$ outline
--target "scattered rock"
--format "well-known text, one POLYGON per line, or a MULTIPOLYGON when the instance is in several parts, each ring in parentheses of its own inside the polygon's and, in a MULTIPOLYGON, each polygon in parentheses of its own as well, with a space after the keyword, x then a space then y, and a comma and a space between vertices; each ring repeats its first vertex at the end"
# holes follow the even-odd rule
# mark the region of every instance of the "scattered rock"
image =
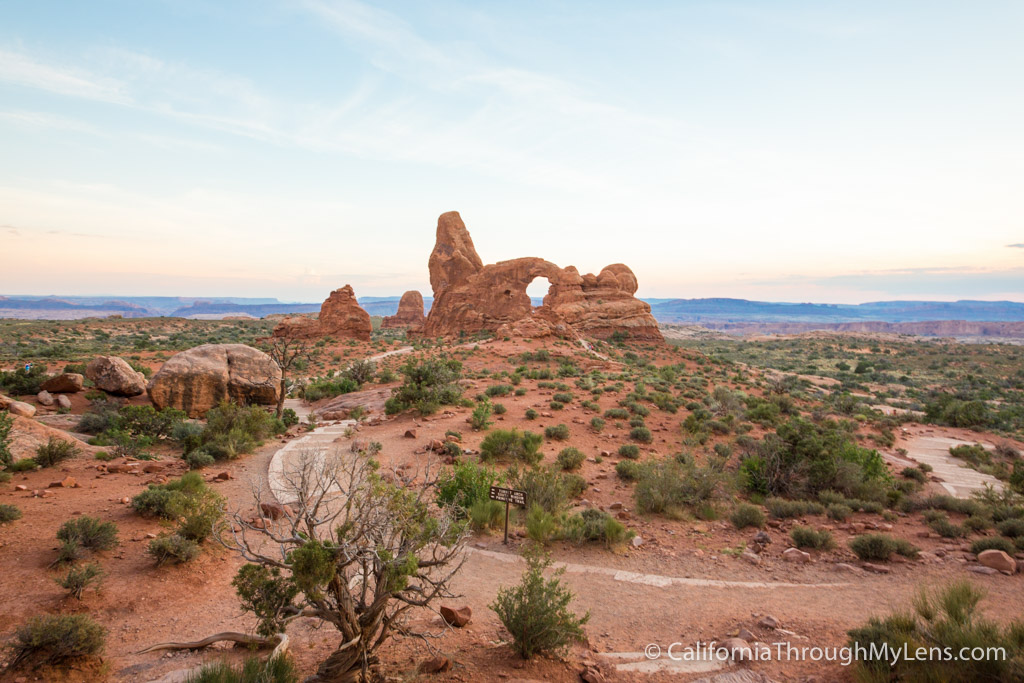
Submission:
POLYGON ((440 614, 446 623, 454 627, 461 628, 468 624, 472 615, 472 609, 468 606, 464 606, 457 608, 442 605, 439 610, 440 614))
POLYGON ((724 650, 728 652, 731 659, 735 661, 742 661, 749 660, 752 656, 752 651, 748 642, 740 638, 728 638, 718 643, 717 650, 719 651, 724 650))
POLYGON ((72 406, 71 401, 66 395, 62 394, 58 394, 56 397, 56 401, 57 405, 60 409, 66 410, 70 410, 72 406))
POLYGON ((808 563, 811 561, 811 557, 809 553, 800 550, 796 548, 787 548, 782 554, 784 560, 796 563, 808 563))
POLYGON ((867 571, 874 573, 881 574, 887 574, 891 573, 891 569, 887 566, 864 562, 862 565, 862 568, 867 571))
POLYGON ((978 554, 978 562, 982 565, 1004 573, 1011 574, 1015 573, 1017 569, 1017 561, 1003 551, 996 549, 987 549, 978 554))
POLYGON ((55 401, 54 397, 47 391, 43 390, 38 393, 36 397, 37 402, 41 405, 49 407, 54 405, 55 401))
POLYGON ((281 372, 275 361, 266 353, 242 344, 205 344, 176 354, 166 361, 148 385, 149 396, 157 409, 171 407, 185 411, 191 418, 201 417, 221 402, 227 400, 240 404, 275 404, 279 395, 281 372))
POLYGON ((291 517, 294 513, 292 509, 287 505, 283 505, 278 503, 268 502, 264 503, 260 503, 260 509, 264 517, 270 518, 272 520, 276 520, 286 516, 291 517))
POLYGON ((451 668, 451 664, 450 660, 442 656, 438 656, 423 661, 418 665, 417 670, 420 674, 428 674, 447 673, 451 668))
POLYGON ((639 534, 633 537, 631 542, 634 547, 639 547, 644 544, 644 540, 639 534))
POLYGON ((986 575, 994 575, 1000 572, 996 569, 981 565, 970 565, 965 568, 970 572, 986 575))
POLYGON ((43 390, 52 393, 76 393, 82 391, 84 386, 84 375, 77 373, 62 373, 51 378, 42 383, 40 387, 43 390))
POLYGON ((759 555, 749 550, 744 550, 740 557, 748 562, 756 566, 761 565, 761 559, 759 555))
POLYGON ((606 683, 608 679, 600 670, 598 667, 592 664, 586 664, 579 674, 580 681, 583 683, 606 683))
POLYGON ((133 369, 127 361, 115 356, 99 356, 88 364, 86 370, 86 376, 100 389, 110 394, 124 396, 136 396, 145 392, 146 388, 145 375, 133 369))
POLYGON ((403 436, 404 438, 413 439, 417 439, 417 431, 414 429, 406 430, 403 436))
POLYGON ((15 400, 5 396, 0 396, 0 409, 6 409, 10 414, 30 418, 34 416, 36 412, 36 407, 28 403, 15 400))
POLYGON ((230 473, 226 471, 222 471, 213 478, 218 481, 225 481, 230 480, 234 478, 230 473))
POLYGON ((770 615, 764 615, 758 622, 758 626, 768 629, 773 630, 777 629, 781 627, 781 622, 776 618, 770 615))

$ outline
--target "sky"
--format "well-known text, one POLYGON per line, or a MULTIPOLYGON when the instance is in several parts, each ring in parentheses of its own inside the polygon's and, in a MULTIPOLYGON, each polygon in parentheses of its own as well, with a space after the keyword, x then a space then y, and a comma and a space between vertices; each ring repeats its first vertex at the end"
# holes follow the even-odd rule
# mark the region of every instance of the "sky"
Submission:
POLYGON ((347 0, 35 0, 0 3, 0 294, 251 296, 315 302, 348 282, 360 296, 396 295, 411 288, 430 294, 427 266, 439 213, 459 210, 485 263, 532 255, 595 273, 609 263, 626 262, 638 276, 641 296, 853 303, 889 299, 1024 299, 1024 3, 866 0, 611 2, 351 2, 347 0))

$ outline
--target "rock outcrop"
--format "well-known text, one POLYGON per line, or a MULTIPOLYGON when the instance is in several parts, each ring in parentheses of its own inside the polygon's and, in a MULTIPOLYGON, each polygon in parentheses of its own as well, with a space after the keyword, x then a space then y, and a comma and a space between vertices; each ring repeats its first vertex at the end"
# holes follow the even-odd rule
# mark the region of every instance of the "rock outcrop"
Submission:
POLYGON ((125 396, 134 396, 142 394, 146 389, 146 379, 142 373, 135 370, 124 360, 118 357, 108 356, 99 356, 88 364, 86 368, 86 376, 94 383, 96 387, 110 394, 125 396))
POLYGON ((449 212, 439 216, 435 246, 428 263, 434 300, 431 310, 424 323, 421 334, 428 337, 445 336, 486 331, 517 336, 539 337, 553 334, 570 338, 585 336, 604 339, 618 332, 633 340, 664 341, 648 304, 636 298, 637 278, 623 263, 607 266, 597 275, 582 275, 572 266, 562 268, 544 259, 528 257, 484 265, 458 212, 449 212), (552 286, 540 307, 534 308, 525 290, 538 277, 547 279, 552 286))
POLYGON ((41 384, 40 388, 51 393, 76 393, 82 391, 84 386, 84 376, 77 373, 63 373, 50 378, 41 384))
POLYGON ((178 353, 169 359, 153 377, 148 387, 150 399, 157 408, 173 407, 184 411, 191 417, 200 417, 223 400, 229 400, 241 404, 276 404, 280 389, 281 372, 276 362, 268 355, 258 350, 242 344, 207 344, 178 353))
POLYGON ((420 291, 412 290, 404 293, 401 298, 396 315, 383 317, 382 328, 386 329, 401 328, 410 328, 422 326, 425 320, 424 309, 424 301, 420 291))
POLYGON ((297 339, 318 339, 328 335, 339 339, 354 339, 364 341, 369 341, 372 329, 369 313, 360 307, 351 285, 347 285, 332 292, 322 305, 318 319, 303 317, 290 317, 283 320, 273 329, 273 336, 297 339))
POLYGON ((36 412, 36 407, 28 403, 19 401, 0 394, 0 410, 6 410, 12 415, 20 416, 30 418, 34 416, 36 412))

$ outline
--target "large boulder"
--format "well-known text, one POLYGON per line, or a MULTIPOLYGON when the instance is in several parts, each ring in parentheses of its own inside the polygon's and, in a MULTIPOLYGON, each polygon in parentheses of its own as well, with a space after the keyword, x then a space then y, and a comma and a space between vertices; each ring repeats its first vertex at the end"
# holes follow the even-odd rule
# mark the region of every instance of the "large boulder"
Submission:
POLYGON ((76 393, 82 391, 84 384, 84 376, 77 373, 62 373, 51 378, 42 383, 40 389, 52 393, 76 393))
POLYGON ((425 319, 424 312, 424 301, 420 291, 412 290, 404 293, 401 297, 396 315, 384 317, 382 323, 383 329, 418 327, 422 325, 425 319))
POLYGON ((339 339, 350 339, 369 341, 372 329, 370 315, 359 305, 351 285, 346 285, 331 293, 323 303, 318 318, 314 320, 305 316, 286 318, 274 328, 272 336, 295 339, 316 339, 329 336, 339 339))
POLYGON ((131 367, 128 362, 118 357, 110 356, 99 356, 88 364, 86 370, 86 376, 94 383, 96 387, 110 394, 125 396, 134 396, 142 394, 146 389, 146 383, 145 376, 131 367))
POLYGON ((987 549, 978 554, 978 560, 982 565, 1008 574, 1012 574, 1016 572, 1017 566, 1016 560, 1003 551, 996 549, 987 549))
POLYGON ((428 262, 434 301, 420 333, 426 337, 449 336, 487 331, 501 335, 540 337, 552 334, 568 338, 583 336, 607 338, 618 333, 629 338, 646 341, 664 341, 649 305, 635 297, 638 285, 636 275, 624 264, 607 265, 599 274, 580 274, 574 266, 563 268, 541 258, 526 257, 484 265, 458 212, 447 212, 438 218, 435 246, 428 262), (526 290, 536 278, 546 278, 551 286, 541 305, 535 308, 526 290))
POLYGON ((200 417, 223 400, 229 400, 241 404, 276 404, 280 389, 281 370, 272 358, 259 350, 240 344, 207 344, 178 353, 169 359, 153 377, 148 386, 150 399, 157 408, 172 407, 185 411, 190 417, 200 417))
POLYGON ((0 395, 0 410, 6 410, 12 415, 20 416, 30 418, 34 416, 36 412, 36 407, 28 403, 19 401, 6 396, 0 395))

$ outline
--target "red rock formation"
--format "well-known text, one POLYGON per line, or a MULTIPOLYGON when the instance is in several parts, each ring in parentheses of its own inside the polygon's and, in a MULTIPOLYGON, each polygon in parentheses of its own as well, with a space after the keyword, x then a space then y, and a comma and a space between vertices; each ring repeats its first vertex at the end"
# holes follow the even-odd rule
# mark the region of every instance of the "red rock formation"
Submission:
POLYGON ((340 339, 352 339, 369 341, 372 328, 369 314, 360 307, 351 286, 347 285, 332 292, 322 305, 319 316, 316 320, 306 317, 292 317, 283 319, 273 330, 273 336, 300 339, 314 339, 330 336, 340 339))
POLYGON ((418 290, 406 291, 401 298, 396 315, 383 317, 382 329, 418 327, 422 325, 425 319, 424 312, 424 299, 418 290))
POLYGON ((634 339, 662 341, 662 336, 647 304, 634 297, 638 282, 630 269, 621 263, 608 266, 597 275, 580 275, 574 267, 561 268, 543 259, 528 257, 484 265, 458 212, 449 212, 439 216, 435 246, 429 260, 430 279, 434 292, 434 303, 421 331, 424 336, 443 336, 490 331, 500 334, 537 337, 552 334, 568 337, 586 336, 604 338, 622 330, 634 339), (548 278, 551 287, 541 306, 534 309, 525 289, 538 277, 548 278))

